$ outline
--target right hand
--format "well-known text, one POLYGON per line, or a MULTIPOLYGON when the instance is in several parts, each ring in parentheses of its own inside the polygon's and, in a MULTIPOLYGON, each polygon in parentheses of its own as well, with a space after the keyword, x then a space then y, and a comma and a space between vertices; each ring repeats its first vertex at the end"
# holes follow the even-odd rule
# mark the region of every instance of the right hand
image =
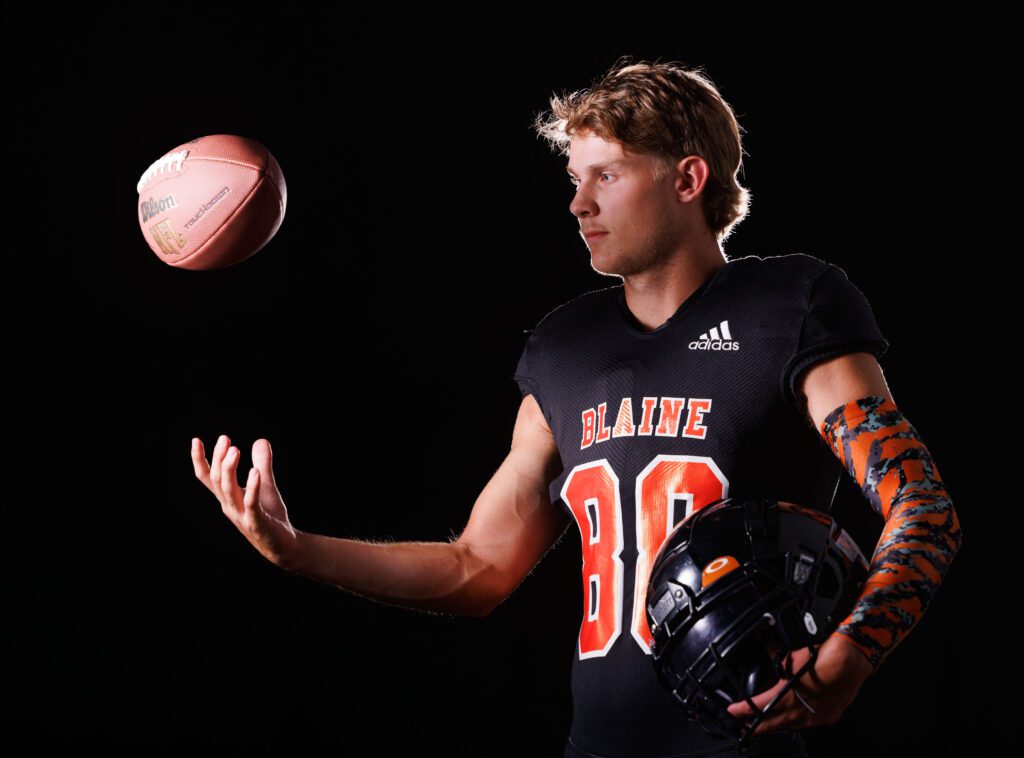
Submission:
POLYGON ((269 441, 262 439, 254 442, 252 456, 254 467, 250 470, 246 488, 240 488, 237 483, 237 467, 241 452, 231 445, 227 435, 220 435, 214 449, 211 464, 208 465, 201 439, 196 438, 192 445, 191 455, 196 476, 220 501, 223 512, 261 554, 274 564, 286 568, 298 552, 298 534, 289 521, 287 510, 276 484, 272 467, 272 453, 269 441))

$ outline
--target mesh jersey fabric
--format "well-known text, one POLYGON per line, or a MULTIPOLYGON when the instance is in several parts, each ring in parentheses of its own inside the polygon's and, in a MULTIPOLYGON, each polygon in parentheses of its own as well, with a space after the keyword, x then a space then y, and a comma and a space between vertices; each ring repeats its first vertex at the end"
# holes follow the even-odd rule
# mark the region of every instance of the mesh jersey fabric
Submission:
MULTIPOLYGON (((712 737, 691 721, 655 679, 643 601, 653 555, 673 526, 694 510, 722 497, 769 496, 828 511, 840 465, 807 418, 794 388, 798 375, 814 363, 839 354, 864 351, 879 357, 889 348, 865 297, 839 267, 804 253, 766 257, 748 256, 729 260, 683 302, 666 322, 651 332, 643 330, 627 307, 622 285, 587 292, 547 313, 528 335, 513 376, 523 396, 533 394, 554 435, 564 469, 549 485, 552 504, 563 509, 577 526, 581 541, 583 606, 571 671, 573 714, 570 738, 577 748, 608 758, 703 755, 733 748, 732 740, 712 737)), ((581 613, 575 602, 565 612, 581 613)))

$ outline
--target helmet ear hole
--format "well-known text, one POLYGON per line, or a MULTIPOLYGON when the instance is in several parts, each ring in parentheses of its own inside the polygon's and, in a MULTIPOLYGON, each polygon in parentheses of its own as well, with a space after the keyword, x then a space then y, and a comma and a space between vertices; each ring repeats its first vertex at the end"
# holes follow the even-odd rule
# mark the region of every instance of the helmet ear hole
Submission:
POLYGON ((822 568, 816 588, 815 593, 818 597, 829 599, 836 597, 839 593, 841 588, 840 578, 837 576, 835 567, 826 563, 822 568))

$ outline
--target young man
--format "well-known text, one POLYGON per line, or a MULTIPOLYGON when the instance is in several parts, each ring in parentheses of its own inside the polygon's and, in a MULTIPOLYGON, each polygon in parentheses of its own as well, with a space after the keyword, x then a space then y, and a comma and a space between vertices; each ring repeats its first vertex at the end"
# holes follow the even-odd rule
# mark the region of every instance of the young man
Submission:
MULTIPOLYGON (((479 496, 464 532, 452 543, 371 544, 295 531, 273 479, 269 442, 257 440, 247 489, 237 487, 237 452, 222 435, 208 465, 198 439, 192 453, 196 475, 218 496, 224 512, 263 555, 285 568, 380 601, 430 610, 485 615, 511 593, 572 521, 581 532, 584 610, 572 670, 574 712, 565 756, 644 756, 733 755, 733 740, 712 737, 688 719, 654 677, 644 599, 651 561, 670 528, 694 511, 724 496, 770 496, 827 511, 839 468, 845 468, 886 523, 862 594, 851 614, 821 647, 816 665, 773 709, 752 740, 752 755, 805 755, 800 729, 836 722, 864 682, 921 616, 962 541, 957 517, 925 445, 897 408, 876 360, 888 347, 862 294, 836 266, 805 254, 726 260, 720 245, 746 213, 750 195, 735 182, 743 148, 734 114, 706 76, 678 65, 640 63, 614 68, 589 90, 551 101, 552 110, 537 119, 538 132, 567 154, 570 179, 577 189, 569 209, 577 218, 595 270, 621 278, 623 284, 586 293, 546 314, 528 338, 514 376, 523 394, 509 455, 479 496)), ((739 719, 753 716, 746 703, 729 708, 739 719)), ((781 683, 754 698, 759 707, 771 699, 781 683)), ((798 667, 807 657, 804 649, 793 654, 798 667)))

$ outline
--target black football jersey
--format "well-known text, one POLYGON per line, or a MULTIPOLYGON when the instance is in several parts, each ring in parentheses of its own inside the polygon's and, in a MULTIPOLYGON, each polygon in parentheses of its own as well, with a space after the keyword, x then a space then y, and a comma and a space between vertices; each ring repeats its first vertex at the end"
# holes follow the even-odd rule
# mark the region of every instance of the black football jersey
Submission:
POLYGON ((586 293, 548 312, 529 334, 513 377, 524 396, 533 393, 554 435, 564 470, 549 486, 553 506, 567 511, 581 536, 583 605, 572 665, 573 720, 565 755, 624 757, 703 755, 733 746, 730 740, 710 736, 686 714, 656 679, 650 652, 651 637, 643 605, 652 558, 673 526, 695 510, 726 496, 768 496, 828 511, 841 466, 815 429, 795 395, 795 379, 810 364, 838 354, 864 351, 880 357, 888 347, 866 298, 839 267, 803 253, 768 257, 749 256, 730 260, 686 299, 666 322, 652 332, 643 330, 627 307, 622 284, 586 293))

